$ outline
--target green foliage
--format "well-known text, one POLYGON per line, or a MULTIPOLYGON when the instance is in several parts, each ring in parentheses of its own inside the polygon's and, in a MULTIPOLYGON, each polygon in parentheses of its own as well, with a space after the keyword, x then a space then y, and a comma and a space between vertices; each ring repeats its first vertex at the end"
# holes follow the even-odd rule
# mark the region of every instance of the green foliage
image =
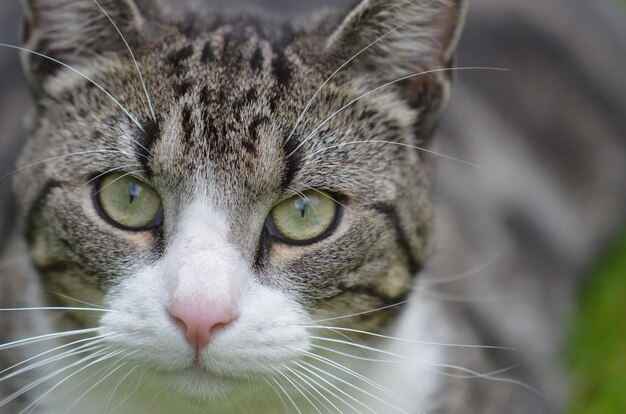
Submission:
MULTIPOLYGON (((576 316, 568 354, 568 362, 572 375, 572 382, 569 414, 626 414, 626 232, 621 239, 607 255, 605 259, 596 270, 584 290, 579 310, 576 316)), ((626 6, 626 0, 619 1, 626 6)))
POLYGON ((580 307, 575 320, 568 356, 568 361, 572 375, 572 384, 569 414, 626 414, 626 232, 622 237, 606 256, 583 291, 580 307))

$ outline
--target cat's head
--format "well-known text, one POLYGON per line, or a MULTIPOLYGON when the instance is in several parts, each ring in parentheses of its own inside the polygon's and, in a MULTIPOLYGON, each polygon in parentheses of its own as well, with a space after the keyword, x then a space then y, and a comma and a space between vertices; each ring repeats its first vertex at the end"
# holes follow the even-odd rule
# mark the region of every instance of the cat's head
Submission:
MULTIPOLYGON (((24 166, 36 163, 14 179, 33 259, 51 299, 75 306, 71 298, 100 305, 108 310, 99 321, 74 311, 72 323, 98 326, 109 348, 164 373, 179 390, 206 397, 229 389, 232 380, 251 374, 270 375, 311 350, 310 326, 317 320, 365 312, 404 300, 427 253, 430 216, 429 155, 413 147, 426 147, 449 93, 451 63, 462 20, 464 2, 449 0, 394 0, 364 1, 347 14, 332 13, 299 26, 256 16, 210 16, 187 23, 169 22, 150 1, 114 0, 27 0, 24 46, 46 56, 23 53, 23 62, 36 99, 36 124, 20 162, 24 166)), ((389 323, 390 310, 332 321, 376 332, 389 323)))

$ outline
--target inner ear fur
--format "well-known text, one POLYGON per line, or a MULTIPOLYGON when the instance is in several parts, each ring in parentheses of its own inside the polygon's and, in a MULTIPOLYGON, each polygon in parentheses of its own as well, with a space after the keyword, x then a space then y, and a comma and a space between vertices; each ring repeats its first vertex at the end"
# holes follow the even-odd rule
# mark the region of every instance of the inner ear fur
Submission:
MULTIPOLYGON (((29 49, 71 65, 92 57, 123 49, 124 45, 115 27, 99 6, 99 4, 115 23, 126 39, 131 44, 144 27, 146 14, 153 10, 152 0, 100 0, 96 3, 92 0, 21 0, 24 11, 24 17, 22 29, 22 44, 24 48, 29 49)), ((37 91, 45 80, 62 68, 58 63, 24 51, 21 56, 24 69, 33 89, 37 91)))

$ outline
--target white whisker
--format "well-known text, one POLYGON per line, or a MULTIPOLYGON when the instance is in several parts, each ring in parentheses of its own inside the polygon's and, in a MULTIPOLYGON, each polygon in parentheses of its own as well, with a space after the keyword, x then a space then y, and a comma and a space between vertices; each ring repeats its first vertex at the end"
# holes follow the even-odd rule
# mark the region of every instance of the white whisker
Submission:
POLYGON ((323 121, 310 133, 304 139, 296 148, 287 155, 287 159, 290 157, 307 142, 325 125, 336 116, 355 103, 376 92, 392 85, 411 78, 428 74, 450 71, 475 70, 483 70, 506 71, 506 69, 489 67, 456 67, 454 68, 441 68, 418 72, 408 75, 402 77, 386 83, 371 90, 355 98, 333 113, 323 121))
POLYGON ((300 123, 308 111, 308 110, 316 98, 323 89, 335 76, 355 59, 363 53, 408 23, 406 22, 393 28, 362 49, 345 62, 328 77, 321 85, 307 103, 304 109, 300 113, 295 124, 284 143, 286 143, 290 141, 300 123))
POLYGON ((275 383, 282 391, 286 397, 287 397, 293 406, 299 414, 302 414, 301 410, 299 409, 297 405, 281 384, 274 378, 271 378, 275 383))
POLYGON ((147 370, 147 367, 144 367, 143 371, 139 375, 136 379, 134 387, 122 400, 118 402, 114 408, 109 412, 106 413, 108 414, 112 414, 118 409, 124 405, 138 390, 140 385, 147 370))
POLYGON ((113 172, 130 168, 133 168, 141 166, 141 164, 128 164, 130 165, 121 166, 112 168, 106 171, 95 176, 73 191, 74 194, 82 189, 86 186, 104 176, 108 174, 113 172))
MULTIPOLYGON (((356 340, 352 338, 348 335, 338 330, 333 329, 333 327, 329 327, 329 329, 328 330, 341 337, 351 342, 357 342, 356 340)), ((307 326, 303 326, 301 327, 305 327, 307 326)))
MULTIPOLYGON (((309 337, 313 339, 346 345, 363 350, 367 350, 396 358, 402 361, 411 362, 426 366, 451 368, 470 373, 475 373, 465 368, 445 364, 429 363, 411 358, 392 352, 361 344, 349 342, 337 339, 313 336, 309 337)), ((313 344, 310 346, 356 359, 388 363, 394 362, 394 360, 378 360, 354 355, 342 352, 335 349, 322 346, 322 345, 313 344)))
MULTIPOLYGON (((318 387, 324 389, 317 381, 313 380, 305 374, 296 370, 292 370, 293 374, 299 378, 321 397, 327 402, 337 411, 334 412, 342 413, 342 411, 319 390, 318 387)), ((333 412, 327 405, 323 403, 317 398, 315 399, 326 408, 329 412, 333 412)), ((328 392, 327 390, 324 391, 328 392)))
POLYGON ((93 308, 68 307, 34 307, 32 308, 10 308, 0 309, 0 312, 10 312, 33 311, 47 311, 51 310, 68 311, 85 311, 108 312, 113 312, 112 310, 93 308))
POLYGON ((69 389, 65 390, 61 393, 61 390, 59 390, 59 394, 56 396, 57 400, 64 400, 70 396, 72 392, 79 388, 86 383, 90 383, 92 379, 98 375, 103 375, 113 367, 114 367, 118 361, 109 366, 105 366, 97 370, 93 373, 85 378, 82 379, 79 383, 75 384, 69 389))
MULTIPOLYGON (((0 371, 0 375, 19 367, 29 362, 48 354, 61 349, 73 346, 74 345, 85 342, 91 342, 63 353, 59 355, 56 355, 52 358, 56 358, 65 355, 66 353, 70 353, 75 352, 85 347, 91 346, 97 344, 100 340, 104 338, 109 337, 114 334, 107 334, 98 336, 87 338, 79 340, 66 344, 56 347, 24 360, 0 371)), ((50 361, 47 359, 39 363, 44 362, 49 363, 55 361, 50 361)), ((0 377, 0 383, 5 379, 0 377)))
POLYGON ((316 191, 314 192, 316 192, 323 196, 328 198, 345 209, 348 209, 348 207, 329 195, 318 189, 312 187, 308 187, 307 185, 306 190, 316 191))
POLYGON ((403 397, 380 384, 351 369, 350 369, 339 363, 323 356, 308 351, 298 350, 308 356, 334 368, 358 379, 373 387, 415 410, 423 414, 423 412, 420 408, 414 405, 403 397))
MULTIPOLYGON (((363 350, 366 350, 397 358, 403 361, 412 362, 429 365, 438 366, 437 364, 428 364, 422 361, 418 361, 408 357, 392 352, 366 345, 333 338, 314 336, 309 336, 309 338, 316 340, 346 345, 363 350)), ((313 344, 312 347, 314 347, 341 354, 345 356, 351 356, 357 359, 369 360, 368 358, 360 357, 338 351, 334 349, 325 347, 320 345, 313 344)), ((393 362, 391 361, 383 360, 380 362, 393 362)))
POLYGON ((86 151, 81 151, 62 155, 53 157, 43 160, 34 162, 16 169, 0 177, 0 180, 4 179, 12 175, 29 168, 52 161, 80 155, 87 155, 97 153, 123 153, 117 150, 90 150, 86 151))
POLYGON ((333 353, 338 355, 345 356, 352 359, 370 362, 382 363, 387 364, 402 364, 406 362, 406 360, 383 359, 379 358, 366 357, 352 354, 345 352, 343 352, 333 348, 327 347, 320 345, 314 344, 310 347, 317 349, 319 349, 333 353))
POLYGON ((95 195, 99 194, 99 193, 115 183, 120 180, 126 178, 124 177, 132 176, 135 174, 145 171, 142 169, 140 170, 131 171, 121 175, 110 182, 103 187, 97 190, 94 194, 95 195))
MULTIPOLYGON (((317 407, 307 396, 289 376, 279 370, 275 370, 282 376, 293 386, 295 390, 299 392, 306 400, 318 413, 318 414, 322 414, 320 410, 317 407)), ((291 372, 293 372, 291 369, 283 365, 283 368, 285 368, 291 372)))
POLYGON ((408 414, 408 412, 401 408, 389 402, 384 400, 362 388, 355 385, 351 383, 312 364, 303 361, 302 363, 313 369, 330 377, 353 389, 358 391, 396 410, 405 414, 408 414))
MULTIPOLYGON (((328 380, 328 379, 324 378, 317 373, 313 371, 301 364, 297 363, 298 366, 321 380, 346 397, 355 402, 374 414, 376 414, 376 412, 362 402, 347 393, 328 380)), ((340 398, 339 396, 335 395, 335 398, 337 398, 356 412, 359 413, 360 411, 356 409, 353 405, 340 398)), ((324 371, 321 372, 327 375, 329 374, 324 371)))
POLYGON ((498 302, 509 302, 511 298, 500 296, 474 295, 453 294, 435 291, 427 289, 424 287, 419 287, 416 290, 417 293, 425 297, 437 300, 460 303, 475 303, 498 302))
POLYGON ((55 338, 61 338, 59 337, 79 335, 98 331, 101 328, 88 328, 77 330, 69 331, 47 334, 29 338, 19 340, 7 343, 0 345, 0 350, 4 350, 39 342, 55 338))
POLYGON ((289 411, 287 405, 282 396, 280 392, 271 384, 267 378, 263 378, 263 379, 268 386, 273 390, 278 397, 282 404, 284 409, 284 413, 286 413, 289 411))
POLYGON ((498 349, 503 350, 516 351, 516 349, 514 348, 498 346, 474 345, 468 344, 456 344, 436 342, 418 340, 408 339, 384 335, 356 329, 330 326, 310 325, 298 325, 301 327, 313 329, 327 329, 333 331, 333 330, 356 333, 370 336, 402 342, 420 344, 437 346, 450 347, 475 348, 482 349, 498 349))
POLYGON ((523 388, 537 396, 547 401, 547 397, 537 389, 523 382, 514 379, 506 378, 502 378, 490 376, 487 376, 483 378, 490 381, 512 384, 523 388))
MULTIPOLYGON (((44 376, 11 394, 0 401, 0 407, 2 407, 16 398, 25 393, 36 387, 42 383, 59 374, 62 372, 88 360, 96 358, 107 350, 103 350, 90 355, 89 355, 70 365, 54 372, 50 374, 44 376)), ((30 406, 25 408, 22 412, 30 408, 30 406)))
POLYGON ((308 197, 303 193, 291 187, 288 188, 288 190, 291 191, 297 195, 305 200, 312 208, 318 219, 319 221, 320 217, 314 205, 308 197))
POLYGON ((318 403, 331 413, 333 413, 332 409, 331 409, 312 392, 307 389, 310 389, 320 396, 327 402, 336 410, 340 413, 340 410, 318 390, 315 386, 311 384, 311 382, 302 376, 297 370, 293 369, 289 369, 291 373, 297 377, 305 384, 304 386, 307 391, 311 397, 315 399, 318 403))
POLYGON ((62 360, 81 354, 99 350, 105 347, 107 345, 98 345, 90 343, 79 347, 45 359, 45 360, 37 362, 10 373, 0 378, 0 382, 2 382, 43 366, 56 363, 62 360))
MULTIPOLYGON (((28 409, 34 410, 37 406, 42 401, 56 389, 71 378, 88 368, 96 364, 115 357, 124 351, 119 351, 111 352, 102 356, 99 355, 109 349, 107 349, 90 356, 99 358, 91 362, 75 371, 61 380, 21 411, 20 414, 24 414, 28 409)), ((80 360, 80 361, 46 376, 45 378, 49 379, 70 368, 80 363, 85 362, 85 358, 80 360)))
POLYGON ((118 389, 121 385, 138 367, 139 366, 134 366, 129 372, 124 375, 113 389, 105 407, 103 414, 106 414, 110 413, 109 408, 114 397, 118 389))
MULTIPOLYGON (((308 375, 303 372, 300 372, 301 375, 306 378, 310 381, 314 383, 317 387, 321 389, 332 397, 335 398, 358 413, 359 411, 354 407, 350 404, 321 384, 315 379, 308 375)), ((322 392, 318 393, 325 398, 339 413, 343 413, 339 408, 328 399, 324 396, 322 392)), ((297 362, 296 365, 300 365, 297 362)), ((299 367, 303 369, 305 367, 299 367)))
MULTIPOLYGON (((145 410, 148 412, 152 412, 158 409, 158 407, 162 405, 164 401, 161 401, 161 398, 164 394, 166 399, 168 395, 165 395, 166 388, 162 387, 158 392, 154 393, 154 385, 153 383, 150 389, 150 394, 155 394, 154 397, 146 407, 151 409, 149 409, 145 410)), ((107 411, 105 411, 104 414, 107 414, 107 411)))
POLYGON ((436 370, 430 370, 439 374, 455 378, 466 379, 482 379, 497 382, 506 383, 518 386, 545 400, 546 396, 535 388, 521 381, 509 378, 505 378, 495 377, 495 375, 511 370, 519 366, 519 364, 513 365, 508 367, 484 374, 465 368, 454 366, 446 366, 442 363, 441 365, 448 368, 458 369, 466 372, 471 375, 465 375, 453 374, 436 370))
MULTIPOLYGON (((145 130, 139 121, 109 92, 103 87, 80 71, 57 59, 32 50, 21 47, 3 43, 0 43, 0 46, 15 49, 41 57, 51 61, 60 65, 76 73, 88 81, 101 91, 115 103, 126 115, 141 131, 145 133, 145 130)), ((134 139, 131 138, 133 142, 145 150, 148 151, 143 145, 134 139)))
POLYGON ((134 54, 124 35, 110 16, 105 10, 98 2, 97 0, 92 1, 98 6, 101 11, 107 18, 113 26, 121 38, 125 45, 132 59, 141 82, 151 115, 154 122, 156 122, 156 116, 147 87, 145 81, 134 54))
POLYGON ((479 274, 494 264, 504 256, 504 252, 500 252, 488 260, 484 263, 459 274, 446 277, 440 277, 432 278, 432 280, 428 279, 420 278, 417 283, 418 288, 422 286, 430 286, 435 285, 452 283, 466 279, 477 274, 479 274))
MULTIPOLYGON (((492 373, 483 374, 465 367, 450 364, 428 363, 393 354, 398 358, 398 360, 363 357, 340 351, 339 350, 319 345, 310 345, 314 348, 326 351, 353 359, 371 362, 389 364, 403 364, 407 362, 413 362, 423 366, 432 371, 429 367, 447 368, 457 370, 470 375, 448 374, 447 372, 439 370, 434 370, 439 374, 461 378, 484 378, 492 373)), ((511 370, 519 366, 519 363, 511 366, 494 371, 498 373, 511 370)), ((378 352, 386 352, 381 350, 378 352)))
POLYGON ((307 155, 303 160, 307 160, 321 153, 346 146, 360 144, 386 144, 399 146, 414 149, 428 153, 450 160, 464 164, 479 169, 485 169, 482 166, 457 158, 434 151, 423 147, 399 142, 378 140, 359 140, 355 141, 347 142, 332 145, 322 148, 307 155))
POLYGON ((334 317, 317 320, 312 321, 312 323, 318 323, 331 321, 343 319, 360 316, 380 311, 390 309, 395 307, 400 306, 412 301, 414 299, 408 299, 389 305, 388 305, 370 310, 354 313, 337 317, 334 317))
MULTIPOLYGON (((128 363, 119 361, 122 362, 115 368, 105 375, 93 385, 89 388, 80 396, 74 402, 68 409, 65 414, 69 414, 72 410, 85 396, 117 371, 125 366, 128 363)), ((110 367, 106 369, 112 369, 110 367)))
MULTIPOLYGON (((540 396, 544 396, 541 393, 532 387, 517 380, 500 378, 491 376, 494 373, 480 373, 471 369, 455 365, 448 364, 430 363, 416 360, 397 354, 391 352, 344 341, 334 340, 327 338, 332 342, 339 342, 343 344, 352 346, 392 356, 400 360, 385 360, 362 357, 339 351, 335 349, 318 345, 310 345, 313 347, 354 359, 372 362, 389 363, 413 362, 423 366, 427 369, 430 367, 454 369, 471 375, 469 376, 463 375, 458 378, 479 378, 491 380, 498 382, 506 382, 519 385, 531 391, 540 396)), ((516 364, 511 366, 500 369, 493 372, 500 373, 516 368, 520 364, 516 364)), ((436 371, 437 373, 448 376, 454 376, 454 374, 449 374, 442 371, 436 371)))
POLYGON ((62 293, 53 291, 49 291, 48 293, 67 299, 71 301, 72 301, 86 305, 90 307, 95 308, 105 309, 104 307, 88 302, 77 299, 62 293))
POLYGON ((468 374, 455 374, 451 373, 441 370, 426 368, 428 370, 434 372, 438 374, 447 376, 455 378, 466 379, 473 379, 478 378, 489 379, 490 376, 492 376, 507 372, 519 367, 522 364, 516 364, 500 369, 485 373, 480 373, 476 371, 466 368, 458 366, 450 365, 443 367, 446 368, 450 368, 458 370, 464 370, 468 374))

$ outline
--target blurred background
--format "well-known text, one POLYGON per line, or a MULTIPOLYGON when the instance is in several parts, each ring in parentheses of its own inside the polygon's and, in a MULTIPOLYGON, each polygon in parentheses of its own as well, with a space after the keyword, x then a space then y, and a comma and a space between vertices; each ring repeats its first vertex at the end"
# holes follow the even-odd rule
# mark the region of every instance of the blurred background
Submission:
POLYGON ((460 49, 460 63, 479 64, 483 62, 528 74, 517 79, 514 84, 473 79, 473 85, 500 105, 499 116, 519 125, 524 123, 525 138, 534 137, 535 157, 542 163, 552 163, 552 177, 559 177, 558 189, 570 194, 567 202, 575 205, 579 213, 569 224, 573 229, 568 238, 586 239, 590 244, 578 252, 588 252, 588 259, 579 261, 573 253, 563 259, 577 263, 577 269, 568 275, 582 278, 574 287, 573 317, 565 317, 556 326, 563 330, 563 361, 571 383, 565 412, 573 414, 611 414, 626 413, 626 224, 626 177, 624 173, 626 144, 626 1, 556 1, 552 0, 517 2, 525 11, 517 13, 502 0, 474 1, 489 21, 475 20, 483 28, 474 30, 471 17, 466 39, 469 45, 460 49), (507 100, 506 96, 527 100, 520 112, 515 113, 517 105, 507 100), (619 152, 617 158, 602 152, 599 148, 619 152), (477 58, 482 50, 489 53, 477 58), (493 47, 484 47, 491 42, 493 47))
MULTIPOLYGON (((570 326, 571 331, 565 361, 571 373, 572 383, 568 412, 572 414, 626 413, 626 226, 616 226, 618 235, 598 261, 586 282, 581 286, 577 310, 570 326)), ((617 89, 616 93, 622 93, 626 84, 626 71, 622 71, 621 83, 622 87, 617 89)), ((626 17, 626 0, 618 0, 619 6, 626 17)), ((622 139, 626 141, 626 128, 622 133, 622 139)), ((626 192, 626 186, 619 191, 626 192)), ((625 27, 626 19, 622 19, 625 27)))
MULTIPOLYGON (((443 152, 485 166, 488 177, 441 164, 437 177, 442 207, 456 212, 445 217, 465 216, 467 221, 452 226, 441 246, 461 245, 451 256, 475 256, 488 261, 498 249, 504 249, 503 258, 488 267, 481 283, 476 280, 450 292, 485 297, 494 293, 514 298, 509 304, 477 303, 470 307, 497 329, 489 335, 514 339, 502 343, 528 350, 526 365, 536 367, 518 377, 558 395, 558 379, 539 369, 555 362, 562 364, 569 386, 565 412, 573 414, 626 414, 626 1, 620 0, 475 0, 471 3, 465 35, 459 47, 458 65, 507 67, 507 73, 459 73, 450 109, 444 120, 439 140, 443 152), (552 342, 556 353, 540 348, 539 344, 552 342)), ((460 268, 473 268, 477 264, 467 259, 456 259, 466 263, 460 268)), ((440 219, 439 228, 448 225, 440 219)))
MULTIPOLYGON (((478 303, 467 307, 490 324, 492 340, 528 350, 528 369, 519 377, 546 390, 559 392, 558 379, 544 375, 543 367, 561 365, 571 386, 567 396, 568 414, 626 414, 626 0, 473 0, 470 8, 466 32, 459 49, 458 65, 508 68, 506 73, 459 73, 449 112, 443 120, 439 141, 443 153, 484 165, 488 174, 478 173, 442 162, 436 174, 438 226, 443 234, 436 244, 448 255, 434 268, 447 269, 451 251, 457 259, 455 272, 487 261, 502 244, 508 249, 502 260, 488 269, 482 281, 456 285, 457 294, 498 291, 523 298, 520 307, 478 303), (451 217, 465 217, 458 224, 451 217)), ((0 177, 13 170, 16 157, 23 142, 22 119, 28 108, 28 94, 16 51, 0 47, 0 177)), ((0 7, 0 43, 19 44, 19 0, 2 0, 0 7)), ((16 220, 9 179, 0 179, 0 253, 16 220)), ((305 7, 303 2, 264 0, 248 2, 271 6, 282 12, 299 13, 305 7)), ((351 0, 323 0, 310 4, 352 4, 351 0)))

